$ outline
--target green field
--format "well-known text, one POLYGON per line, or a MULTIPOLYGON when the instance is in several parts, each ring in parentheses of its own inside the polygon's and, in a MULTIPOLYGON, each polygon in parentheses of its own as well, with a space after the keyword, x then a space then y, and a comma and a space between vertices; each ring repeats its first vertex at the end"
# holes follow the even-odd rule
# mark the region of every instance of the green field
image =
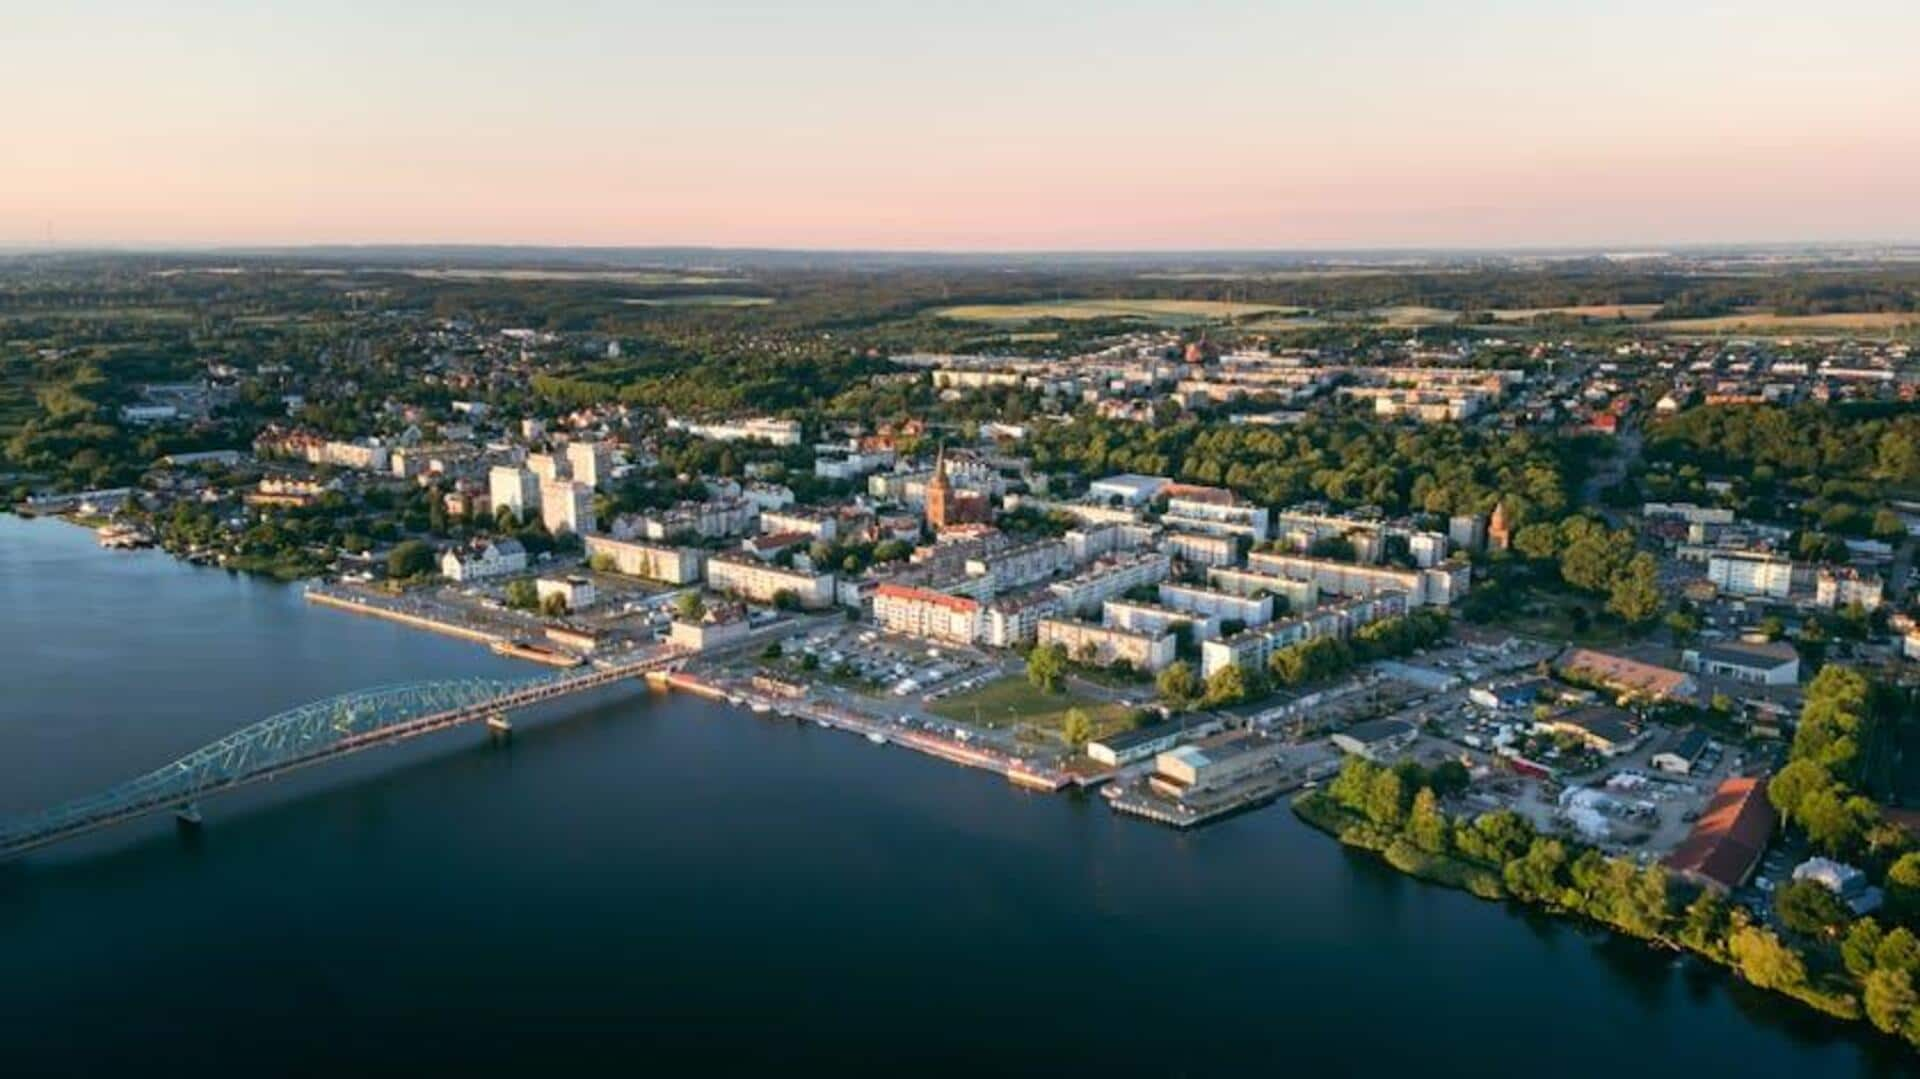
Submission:
POLYGON ((1297 309, 1268 304, 1252 304, 1205 300, 1167 299, 1109 299, 1076 298, 1054 301, 1034 301, 1017 303, 957 305, 933 311, 937 317, 959 321, 1002 323, 1020 323, 1049 319, 1073 321, 1120 318, 1174 325, 1203 323, 1237 318, 1286 314, 1297 309))
POLYGON ((676 306, 703 307, 753 307, 773 304, 773 298, 760 296, 716 294, 691 294, 678 296, 649 298, 629 298, 622 301, 627 304, 639 306, 669 307, 676 306))
POLYGON ((929 710, 948 720, 993 728, 1027 726, 1058 733, 1068 710, 1078 707, 1091 719, 1098 735, 1127 727, 1131 713, 1126 706, 1092 699, 1066 691, 1048 694, 1033 686, 1023 674, 1004 678, 967 693, 946 698, 929 706, 929 710))

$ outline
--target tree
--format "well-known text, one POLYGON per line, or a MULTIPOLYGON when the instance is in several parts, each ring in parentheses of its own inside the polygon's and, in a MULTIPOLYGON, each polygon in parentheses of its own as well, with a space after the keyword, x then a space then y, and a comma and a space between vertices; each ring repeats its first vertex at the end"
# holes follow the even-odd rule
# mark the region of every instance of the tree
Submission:
POLYGON ((1848 920, 1848 911, 1835 894, 1821 883, 1811 880, 1795 880, 1782 885, 1775 894, 1774 907, 1783 925, 1797 933, 1809 936, 1827 936, 1848 920))
POLYGON ((1900 856, 1888 870, 1885 880, 1885 899, 1889 915, 1898 921, 1910 923, 1920 919, 1920 852, 1908 852, 1900 856))
POLYGON ((1806 798, 1816 791, 1832 786, 1832 779, 1825 769, 1813 761, 1795 760, 1785 765, 1768 782, 1767 797, 1786 823, 1793 824, 1806 798))
POLYGON ((1840 951, 1843 964, 1850 974, 1858 978, 1863 978, 1875 968, 1877 952, 1885 935, 1874 918, 1866 917, 1855 921, 1841 942, 1840 951))
POLYGON ((1350 756, 1345 759, 1338 774, 1328 787, 1328 794, 1337 803, 1350 810, 1363 812, 1375 775, 1381 770, 1375 765, 1360 756, 1350 756))
POLYGON ((1231 664, 1220 669, 1207 679, 1204 703, 1214 707, 1239 703, 1248 698, 1248 677, 1245 668, 1237 664, 1231 664))
POLYGON ((1435 766, 1428 775, 1428 784, 1437 796, 1446 797, 1457 795, 1466 791, 1471 783, 1471 774, 1466 765, 1457 760, 1448 759, 1435 766))
POLYGON ((1886 932, 1875 952, 1875 966, 1879 968, 1904 970, 1910 973, 1920 972, 1920 940, 1908 929, 1902 927, 1886 932))
POLYGON ((676 613, 681 622, 698 623, 703 619, 706 613, 706 606, 702 595, 696 590, 688 590, 680 594, 674 601, 676 613))
POLYGON ((387 561, 388 577, 395 579, 403 579, 433 572, 436 562, 432 548, 422 541, 410 540, 396 545, 389 553, 387 561))
POLYGON ((1537 836, 1532 842, 1525 855, 1510 862, 1504 867, 1503 878, 1508 888, 1516 897, 1537 902, 1554 902, 1561 894, 1561 872, 1567 861, 1566 849, 1560 841, 1537 836))
POLYGON ((1876 1028, 1887 1033, 1900 1033, 1905 1031, 1920 999, 1915 991, 1910 972, 1899 969, 1879 969, 1868 974, 1864 980, 1864 1004, 1867 1017, 1876 1028))
POLYGON ((1624 572, 1616 576, 1611 584, 1607 608, 1630 623, 1644 623, 1659 613, 1664 598, 1659 585, 1657 564, 1651 555, 1644 551, 1634 555, 1624 572))
POLYGON ((1753 926, 1744 926, 1733 930, 1728 939, 1729 956, 1746 980, 1762 988, 1786 991, 1797 990, 1805 985, 1806 977, 1805 965, 1799 954, 1779 940, 1770 930, 1753 926))
POLYGON ((1031 684, 1045 692, 1051 693, 1059 691, 1066 669, 1066 654, 1059 645, 1047 643, 1036 646, 1027 656, 1028 677, 1031 684))
POLYGON ((1093 724, 1088 715, 1080 708, 1070 708, 1065 714, 1062 721, 1062 734, 1069 746, 1076 750, 1082 749, 1093 736, 1093 724))
POLYGON ((1449 827, 1447 818, 1440 812, 1434 790, 1424 786, 1415 796, 1406 826, 1407 837, 1423 851, 1435 854, 1445 854, 1449 845, 1449 827))
POLYGON ((1373 778, 1368 791, 1365 810, 1368 817, 1376 823, 1389 827, 1398 827, 1405 817, 1406 809, 1406 786, 1401 776, 1393 769, 1382 769, 1373 778))
POLYGON ((505 586, 505 599, 508 606, 517 609, 532 610, 537 609, 539 602, 536 586, 532 580, 522 578, 512 581, 505 586))
POLYGON ((568 613, 568 605, 565 596, 556 592, 546 597, 540 604, 541 610, 547 617, 556 618, 561 617, 568 613))
POLYGON ((1185 709, 1200 693, 1200 683, 1190 664, 1183 660, 1176 660, 1160 672, 1156 680, 1156 687, 1161 698, 1173 709, 1185 709))
POLYGON ((1800 824, 1814 843, 1833 855, 1845 855, 1858 845, 1867 829, 1878 820, 1877 807, 1869 800, 1856 795, 1848 795, 1845 788, 1837 785, 1814 791, 1802 801, 1799 808, 1800 824))
POLYGON ((593 570, 599 572, 612 572, 616 567, 616 559, 610 554, 604 551, 593 554, 589 559, 589 567, 593 570))
POLYGON ((1726 902, 1709 890, 1702 890, 1685 910, 1679 934, 1681 942, 1689 948, 1713 958, 1723 958, 1727 931, 1730 921, 1730 911, 1726 902))

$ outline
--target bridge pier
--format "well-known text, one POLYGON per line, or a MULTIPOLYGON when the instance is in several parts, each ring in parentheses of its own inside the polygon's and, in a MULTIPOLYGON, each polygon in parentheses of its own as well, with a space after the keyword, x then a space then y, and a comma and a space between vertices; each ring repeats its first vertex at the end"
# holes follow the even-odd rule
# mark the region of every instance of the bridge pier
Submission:
POLYGON ((505 742, 511 738, 513 729, 507 713, 496 713, 488 716, 486 721, 490 738, 496 742, 505 742))
POLYGON ((198 802, 187 802, 176 809, 176 821, 179 826, 186 829, 197 829, 203 825, 203 818, 198 802))

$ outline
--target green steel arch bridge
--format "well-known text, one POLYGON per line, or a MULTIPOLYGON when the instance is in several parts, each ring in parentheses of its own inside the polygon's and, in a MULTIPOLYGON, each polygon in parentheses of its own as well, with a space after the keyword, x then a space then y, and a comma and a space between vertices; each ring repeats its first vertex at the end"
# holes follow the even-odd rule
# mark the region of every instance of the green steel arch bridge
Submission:
POLYGON ((14 858, 28 851, 169 809, 197 822, 198 800, 364 750, 482 721, 505 730, 507 713, 679 665, 686 653, 671 649, 589 670, 525 679, 470 679, 422 682, 371 688, 305 704, 248 726, 158 769, 101 792, 35 814, 0 823, 0 861, 14 858))

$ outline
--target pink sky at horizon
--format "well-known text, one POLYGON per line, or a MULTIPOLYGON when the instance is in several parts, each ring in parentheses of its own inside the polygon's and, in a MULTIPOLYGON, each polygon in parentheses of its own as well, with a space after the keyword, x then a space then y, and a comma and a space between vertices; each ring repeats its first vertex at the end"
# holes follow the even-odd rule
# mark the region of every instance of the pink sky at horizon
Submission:
POLYGON ((535 24, 500 2, 389 9, 348 3, 270 11, 213 0, 161 15, 135 3, 85 3, 27 14, 0 45, 0 92, 20 107, 0 148, 0 246, 494 243, 983 250, 1587 246, 1920 239, 1920 66, 1910 60, 1920 6, 1840 0, 1815 11, 1773 0, 1737 5, 1466 2, 1442 12, 1395 0, 1343 4, 998 4, 932 14, 874 2, 786 7, 563 4, 535 24))

